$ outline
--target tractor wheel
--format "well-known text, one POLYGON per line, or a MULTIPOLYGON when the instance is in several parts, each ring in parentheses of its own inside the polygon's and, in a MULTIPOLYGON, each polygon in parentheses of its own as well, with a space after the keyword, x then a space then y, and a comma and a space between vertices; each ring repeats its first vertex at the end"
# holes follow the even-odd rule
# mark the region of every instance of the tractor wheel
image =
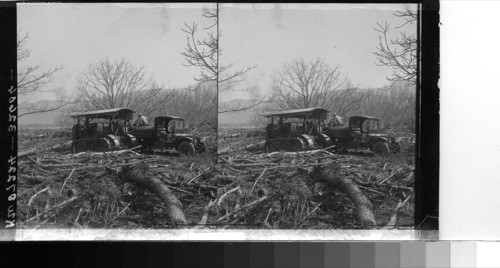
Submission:
POLYGON ((394 141, 394 145, 393 143, 391 150, 392 148, 393 153, 400 153, 401 151, 401 147, 400 143, 396 141, 395 143, 394 141))
POLYGON ((192 156, 194 155, 196 151, 194 146, 191 142, 187 141, 183 141, 178 145, 177 150, 180 153, 184 155, 188 155, 192 156))
POLYGON ((277 151, 280 149, 276 147, 276 145, 275 141, 266 141, 265 144, 264 149, 266 153, 270 153, 276 151, 277 151))
POLYGON ((101 139, 93 140, 92 142, 92 146, 91 150, 94 152, 103 152, 110 151, 112 148, 113 150, 113 145, 111 141, 105 138, 99 138, 101 139))
POLYGON ((206 152, 206 146, 204 142, 202 140, 198 146, 197 145, 196 151, 201 154, 205 152, 206 152))
POLYGON ((332 145, 333 143, 328 135, 322 134, 318 136, 317 143, 320 148, 326 148, 332 145))
POLYGON ((74 154, 85 151, 87 149, 86 147, 87 143, 84 141, 73 141, 71 146, 71 150, 73 154, 74 154))
POLYGON ((374 143, 371 149, 375 154, 384 155, 388 155, 390 150, 389 151, 389 147, 386 142, 380 141, 378 141, 374 143))

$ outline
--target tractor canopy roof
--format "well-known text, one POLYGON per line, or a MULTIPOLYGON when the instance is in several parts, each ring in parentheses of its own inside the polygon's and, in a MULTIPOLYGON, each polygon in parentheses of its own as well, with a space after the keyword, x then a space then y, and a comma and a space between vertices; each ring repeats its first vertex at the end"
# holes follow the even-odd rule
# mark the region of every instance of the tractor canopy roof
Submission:
POLYGON ((260 115, 266 117, 270 117, 277 116, 285 118, 324 118, 329 112, 329 111, 323 108, 319 107, 313 107, 311 108, 297 109, 281 111, 270 112, 262 114, 260 115))
POLYGON ((348 118, 351 119, 357 119, 366 120, 368 119, 379 120, 379 118, 369 116, 361 115, 355 115, 357 116, 352 116, 348 118))
POLYGON ((126 108, 114 108, 112 109, 99 110, 93 111, 81 112, 77 112, 67 115, 74 118, 78 117, 95 118, 105 118, 130 119, 134 111, 130 109, 126 108))
POLYGON ((161 115, 163 116, 158 116, 155 118, 160 119, 173 120, 175 119, 180 120, 184 120, 186 119, 179 117, 175 116, 161 115))

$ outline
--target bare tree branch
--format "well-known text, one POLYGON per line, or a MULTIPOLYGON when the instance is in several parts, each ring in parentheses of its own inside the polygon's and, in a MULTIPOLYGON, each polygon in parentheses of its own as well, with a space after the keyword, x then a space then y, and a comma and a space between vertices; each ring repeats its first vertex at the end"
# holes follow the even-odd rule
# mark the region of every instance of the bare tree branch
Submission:
MULTIPOLYGON (((411 85, 416 84, 417 60, 417 38, 416 34, 408 34, 405 32, 400 32, 398 37, 390 38, 391 28, 389 23, 385 22, 383 23, 378 23, 374 30, 379 33, 379 43, 377 49, 377 51, 373 52, 377 59, 376 66, 382 66, 391 67, 393 71, 392 75, 386 79, 393 83, 400 81, 404 81, 411 85)), ((403 11, 397 11, 393 15, 404 20, 402 24, 393 29, 399 29, 408 24, 413 24, 417 19, 417 13, 409 8, 403 11)))
POLYGON ((218 112, 220 114, 226 113, 243 111, 251 109, 265 103, 267 103, 270 101, 265 97, 260 98, 262 99, 257 100, 251 104, 243 106, 237 105, 239 106, 234 106, 224 105, 219 103, 218 112))
POLYGON ((86 71, 80 74, 76 88, 80 101, 85 109, 92 110, 125 107, 147 114, 151 114, 158 106, 163 104, 168 95, 162 94, 162 90, 156 83, 151 76, 148 77, 143 67, 135 68, 128 60, 124 59, 112 62, 106 58, 95 64, 90 65, 86 71))
POLYGON ((67 99, 69 100, 64 100, 57 102, 59 103, 55 105, 41 104, 37 103, 33 104, 28 104, 24 103, 22 106, 22 110, 20 107, 18 117, 20 117, 32 114, 41 113, 45 113, 55 111, 60 109, 66 106, 74 103, 74 99, 67 99))
POLYGON ((17 53, 18 69, 17 80, 18 84, 17 87, 20 101, 18 117, 36 113, 44 113, 54 111, 59 109, 73 102, 71 98, 63 100, 53 107, 45 104, 32 104, 27 102, 28 99, 38 93, 52 93, 56 90, 47 87, 52 81, 54 74, 61 70, 63 67, 57 67, 43 70, 41 64, 33 65, 29 65, 24 63, 30 56, 30 50, 27 46, 29 35, 27 32, 23 34, 21 29, 17 34, 17 53))
MULTIPOLYGON (((194 22, 191 25, 185 24, 181 30, 187 34, 187 41, 185 49, 181 54, 185 59, 184 67, 194 67, 199 68, 200 72, 194 79, 200 85, 204 83, 212 83, 217 84, 219 94, 231 91, 238 91, 237 86, 247 78, 248 71, 252 70, 256 66, 249 66, 239 69, 235 69, 233 64, 221 65, 219 60, 222 54, 222 50, 219 45, 221 34, 218 28, 218 9, 208 10, 203 11, 203 17, 214 21, 207 27, 203 28, 204 31, 211 30, 205 37, 199 37, 200 32, 200 28, 198 24, 194 22)), ((224 108, 219 109, 219 113, 224 113, 234 111, 239 111, 252 108, 253 106, 246 107, 224 108)), ((197 90, 199 86, 192 89, 197 90)))
POLYGON ((281 70, 275 72, 273 76, 270 88, 272 103, 280 109, 284 110, 314 107, 321 107, 339 113, 346 113, 357 108, 362 100, 362 95, 355 94, 357 90, 352 85, 346 76, 342 76, 339 66, 332 67, 323 60, 319 58, 308 62, 302 59, 296 59, 282 66, 281 70))

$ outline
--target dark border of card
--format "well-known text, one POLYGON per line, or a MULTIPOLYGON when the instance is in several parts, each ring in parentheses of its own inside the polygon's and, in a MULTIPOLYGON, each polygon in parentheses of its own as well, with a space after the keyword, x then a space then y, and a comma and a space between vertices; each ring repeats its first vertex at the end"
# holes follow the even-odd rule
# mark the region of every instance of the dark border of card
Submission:
POLYGON ((0 146, 1 150, 0 157, 0 229, 13 230, 9 231, 0 232, 0 240, 12 240, 15 238, 16 216, 17 206, 16 202, 17 188, 17 93, 16 89, 17 85, 17 79, 16 24, 17 19, 16 12, 16 3, 8 2, 0 2, 0 104, 0 146))
MULTIPOLYGON (((416 3, 420 4, 419 12, 421 16, 418 31, 420 37, 418 49, 421 64, 418 69, 419 77, 417 87, 417 97, 416 110, 417 126, 415 200, 415 229, 420 230, 438 230, 439 178, 439 92, 438 84, 439 76, 439 2, 431 0, 403 1, 342 1, 342 3, 416 3)), ((17 172, 17 63, 16 47, 17 19, 15 2, 0 2, 0 103, 0 149, 0 174, 0 241, 10 241, 15 239, 16 218, 17 172)), ((69 3, 78 3, 74 0, 69 3)))

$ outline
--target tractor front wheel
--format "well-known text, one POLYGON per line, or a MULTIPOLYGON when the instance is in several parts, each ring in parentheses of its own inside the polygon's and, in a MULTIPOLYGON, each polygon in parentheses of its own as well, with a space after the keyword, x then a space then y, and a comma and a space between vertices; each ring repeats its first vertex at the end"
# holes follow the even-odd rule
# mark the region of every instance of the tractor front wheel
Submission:
POLYGON ((180 153, 184 155, 188 155, 192 156, 194 155, 196 151, 194 146, 193 143, 192 143, 188 141, 183 141, 178 145, 177 150, 180 153))
POLYGON ((375 154, 382 155, 388 155, 390 151, 387 143, 383 141, 378 141, 374 143, 371 149, 375 154))

